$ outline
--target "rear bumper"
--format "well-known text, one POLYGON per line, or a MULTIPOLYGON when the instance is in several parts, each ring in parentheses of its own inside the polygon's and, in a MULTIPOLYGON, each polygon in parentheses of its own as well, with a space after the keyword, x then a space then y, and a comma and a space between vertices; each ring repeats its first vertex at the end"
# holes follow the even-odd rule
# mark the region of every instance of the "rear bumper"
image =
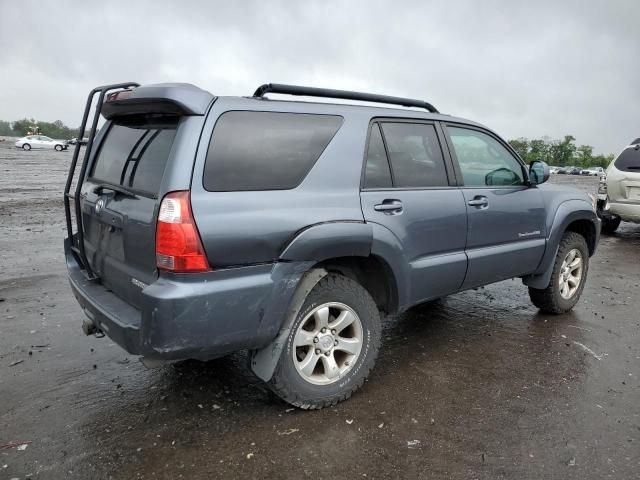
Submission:
POLYGON ((237 268, 194 274, 164 275, 143 290, 142 308, 138 310, 122 300, 99 283, 88 280, 70 250, 67 239, 65 241, 65 253, 70 283, 75 296, 87 316, 98 328, 129 353, 160 360, 177 360, 190 358, 206 360, 240 350, 260 348, 268 344, 278 333, 295 289, 302 275, 311 265, 306 262, 280 262, 272 264, 237 268))
POLYGON ((608 210, 609 212, 619 216, 624 221, 640 223, 640 204, 636 203, 616 203, 609 201, 608 206, 608 210))

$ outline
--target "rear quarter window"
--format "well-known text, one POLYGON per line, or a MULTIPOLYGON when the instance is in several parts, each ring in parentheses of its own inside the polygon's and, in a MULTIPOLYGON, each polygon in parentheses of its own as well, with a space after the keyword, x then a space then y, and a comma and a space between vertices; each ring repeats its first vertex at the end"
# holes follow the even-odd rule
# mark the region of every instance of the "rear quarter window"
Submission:
POLYGON ((210 191, 243 191, 292 189, 299 185, 314 165, 342 124, 343 120, 341 116, 269 112, 231 111, 221 115, 215 126, 209 146, 204 171, 203 186, 210 191))
POLYGON ((174 140, 178 123, 178 117, 151 118, 144 117, 117 120, 112 123, 101 145, 90 174, 92 180, 128 188, 154 196, 158 193, 166 165, 174 140))
POLYGON ((614 164, 617 169, 621 171, 626 171, 631 172, 640 173, 640 148, 636 147, 627 147, 618 157, 615 161, 614 164))

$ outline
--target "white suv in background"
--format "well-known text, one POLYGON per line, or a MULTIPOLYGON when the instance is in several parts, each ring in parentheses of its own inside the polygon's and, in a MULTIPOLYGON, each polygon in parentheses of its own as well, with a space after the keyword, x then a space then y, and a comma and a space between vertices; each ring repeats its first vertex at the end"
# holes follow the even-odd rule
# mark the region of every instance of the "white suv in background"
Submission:
POLYGON ((601 179, 598 191, 599 201, 599 211, 602 221, 602 231, 606 233, 613 233, 618 227, 621 221, 640 223, 640 137, 625 148, 615 160, 608 167, 605 175, 601 179))

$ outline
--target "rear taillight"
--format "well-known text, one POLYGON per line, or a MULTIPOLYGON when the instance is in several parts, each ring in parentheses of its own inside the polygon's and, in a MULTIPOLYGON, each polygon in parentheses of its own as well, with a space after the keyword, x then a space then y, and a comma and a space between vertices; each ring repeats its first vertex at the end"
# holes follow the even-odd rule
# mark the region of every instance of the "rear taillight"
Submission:
POLYGON ((188 191, 169 192, 162 200, 158 217, 156 236, 156 261, 159 269, 177 272, 202 272, 210 269, 193 216, 190 203, 190 196, 188 191))

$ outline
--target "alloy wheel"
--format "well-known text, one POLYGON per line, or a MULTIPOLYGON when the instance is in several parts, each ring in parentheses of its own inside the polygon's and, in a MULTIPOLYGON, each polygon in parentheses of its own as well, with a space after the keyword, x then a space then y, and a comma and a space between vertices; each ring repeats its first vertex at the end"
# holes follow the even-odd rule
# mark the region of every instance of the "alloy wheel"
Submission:
POLYGON ((331 302, 316 307, 308 314, 299 325, 294 338, 293 359, 296 370, 306 382, 318 385, 327 385, 335 382, 346 375, 353 367, 361 351, 363 343, 363 327, 360 319, 353 309, 343 303, 331 302))
POLYGON ((560 295, 565 299, 571 299, 578 289, 582 278, 583 266, 583 261, 581 252, 577 249, 570 250, 563 261, 560 271, 559 280, 560 295))

